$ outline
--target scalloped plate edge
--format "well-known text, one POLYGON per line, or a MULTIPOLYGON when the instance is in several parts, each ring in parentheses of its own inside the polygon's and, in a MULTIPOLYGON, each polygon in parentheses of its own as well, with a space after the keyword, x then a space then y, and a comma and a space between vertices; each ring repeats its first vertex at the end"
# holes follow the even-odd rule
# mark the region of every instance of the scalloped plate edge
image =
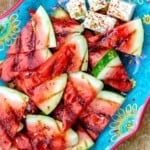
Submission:
POLYGON ((114 144, 111 148, 111 150, 116 150, 118 146, 134 135, 140 128, 143 120, 144 119, 144 115, 148 106, 150 103, 150 97, 149 95, 148 99, 147 99, 142 107, 140 114, 140 116, 138 118, 136 126, 132 129, 134 130, 130 130, 132 131, 130 132, 123 137, 114 144))

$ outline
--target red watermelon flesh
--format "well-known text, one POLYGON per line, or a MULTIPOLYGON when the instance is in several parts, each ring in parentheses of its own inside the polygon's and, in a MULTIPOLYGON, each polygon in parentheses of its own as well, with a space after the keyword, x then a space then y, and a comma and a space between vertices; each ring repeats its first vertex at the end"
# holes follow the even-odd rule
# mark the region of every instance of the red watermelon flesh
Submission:
POLYGON ((84 33, 84 35, 86 38, 88 43, 89 51, 93 51, 97 50, 98 47, 98 50, 100 46, 99 46, 98 42, 102 36, 100 33, 96 34, 96 35, 92 32, 88 30, 87 29, 84 33))
POLYGON ((121 64, 117 66, 116 66, 110 70, 108 74, 106 74, 106 76, 104 80, 103 80, 105 84, 107 84, 113 87, 118 90, 123 92, 127 92, 131 90, 133 86, 133 83, 129 78, 123 65, 121 64))
POLYGON ((63 117, 64 105, 64 104, 62 100, 52 113, 53 119, 54 117, 57 121, 58 120, 62 122, 63 117))
MULTIPOLYGON (((45 18, 44 17, 45 13, 43 16, 43 21, 40 17, 42 16, 39 16, 40 11, 44 10, 40 7, 37 11, 38 12, 34 14, 31 19, 26 25, 23 29, 19 36, 15 41, 11 47, 9 49, 7 53, 8 56, 12 54, 21 53, 23 53, 38 50, 42 50, 49 47, 49 31, 45 32, 45 28, 42 27, 45 18), (41 37, 42 35, 42 39, 41 37), (38 11, 39 10, 39 13, 38 11)), ((46 23, 45 26, 47 25, 46 23)))
POLYGON ((4 82, 8 82, 12 80, 12 78, 13 80, 15 76, 18 76, 18 72, 14 72, 12 69, 12 64, 14 64, 14 57, 11 57, 9 58, 5 60, 3 60, 5 61, 1 63, 0 68, 0 74, 1 78, 4 82))
POLYGON ((100 40, 99 42, 100 46, 107 48, 114 48, 122 52, 133 55, 138 55, 138 57, 141 53, 143 43, 144 31, 143 33, 142 21, 139 19, 135 19, 135 20, 125 23, 119 26, 118 26, 111 31, 110 31, 104 35, 103 36, 100 40))
MULTIPOLYGON (((29 21, 25 27, 23 29, 19 36, 10 48, 8 49, 7 54, 8 56, 13 54, 20 53, 25 53, 36 50, 36 39, 33 26, 32 25, 32 21, 29 21)), ((44 46, 40 48, 44 49, 46 47, 44 46)))
POLYGON ((4 95, 0 95, 1 100, 0 103, 1 108, 0 111, 0 124, 6 132, 8 135, 9 136, 12 138, 14 137, 17 132, 17 131, 19 127, 19 122, 17 121, 17 117, 12 109, 7 102, 6 98, 4 97, 2 96, 4 95))
POLYGON ((112 117, 116 112, 120 106, 119 104, 108 100, 104 100, 99 98, 98 100, 94 100, 87 108, 85 111, 83 111, 79 118, 80 118, 81 123, 86 130, 93 139, 96 140, 100 133, 106 126, 112 117))
POLYGON ((27 131, 29 138, 30 136, 32 147, 33 145, 33 149, 44 150, 64 150, 65 148, 65 141, 63 137, 63 133, 61 136, 58 132, 59 131, 55 131, 55 128, 49 126, 53 126, 53 124, 49 124, 47 119, 47 125, 45 124, 41 121, 42 122, 38 121, 40 122, 27 123, 27 131))
POLYGON ((128 80, 121 80, 123 81, 119 80, 109 79, 105 79, 104 82, 105 83, 111 86, 111 87, 115 87, 114 88, 119 90, 120 91, 124 92, 128 92, 133 88, 133 84, 132 81, 128 80))
POLYGON ((22 149, 32 150, 32 146, 30 142, 30 140, 28 136, 22 133, 20 133, 16 135, 13 141, 13 145, 16 146, 14 147, 21 150, 22 149))
POLYGON ((59 18, 51 17, 52 22, 53 24, 54 30, 56 37, 57 45, 55 49, 53 50, 59 50, 61 46, 65 43, 67 39, 70 34, 76 33, 80 32, 79 33, 83 31, 83 27, 75 20, 70 18, 71 17, 67 18, 59 18))
POLYGON ((91 85, 90 85, 84 81, 75 79, 76 78, 70 78, 67 84, 67 86, 64 95, 64 105, 63 120, 63 129, 66 130, 72 126, 81 113, 95 97, 96 96, 96 92, 91 85))
POLYGON ((0 148, 2 148, 4 150, 10 150, 11 145, 11 143, 12 145, 11 140, 7 134, 4 129, 1 125, 0 123, 0 138, 1 136, 0 141, 0 148))

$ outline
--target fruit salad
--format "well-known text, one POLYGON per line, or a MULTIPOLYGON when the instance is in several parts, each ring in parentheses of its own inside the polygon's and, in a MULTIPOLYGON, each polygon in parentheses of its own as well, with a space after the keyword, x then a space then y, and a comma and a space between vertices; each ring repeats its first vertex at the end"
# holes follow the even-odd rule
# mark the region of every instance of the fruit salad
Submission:
POLYGON ((33 150, 86 150, 93 146, 96 140, 125 100, 125 96, 136 86, 136 81, 130 78, 120 57, 120 52, 124 55, 132 55, 137 58, 141 55, 144 36, 142 21, 138 18, 131 20, 135 9, 135 4, 130 3, 120 0, 112 0, 108 2, 104 0, 69 0, 66 4, 65 8, 59 7, 55 8, 50 16, 48 14, 45 9, 41 6, 36 10, 29 10, 31 18, 14 42, 8 49, 6 59, 1 62, 0 67, 0 78, 5 82, 7 86, 0 86, 0 137, 0 149, 5 150, 18 150, 22 149, 33 150))

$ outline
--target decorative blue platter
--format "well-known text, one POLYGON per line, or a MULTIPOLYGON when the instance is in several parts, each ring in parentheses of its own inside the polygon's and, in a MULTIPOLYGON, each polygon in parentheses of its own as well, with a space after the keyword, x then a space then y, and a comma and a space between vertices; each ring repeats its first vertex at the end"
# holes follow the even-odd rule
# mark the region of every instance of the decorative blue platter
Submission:
MULTIPOLYGON (((150 102, 150 36, 150 0, 128 0, 136 4, 136 9, 134 14, 134 18, 141 18, 143 23, 144 29, 144 44, 143 49, 142 56, 138 58, 131 56, 125 57, 123 56, 121 57, 129 75, 132 78, 136 81, 136 86, 131 92, 127 94, 127 97, 124 103, 109 124, 102 133, 101 133, 92 150, 114 150, 123 142, 137 131, 140 126, 146 108, 150 102)), ((10 46, 14 41, 23 28, 30 18, 28 10, 32 9, 36 10, 41 4, 50 15, 53 10, 53 8, 58 6, 57 0, 18 0, 15 6, 6 13, 0 17, 0 60, 5 59, 6 52, 10 46)), ((66 0, 61 1, 62 7, 68 1, 66 0)), ((0 86, 5 84, 0 80, 0 86)))

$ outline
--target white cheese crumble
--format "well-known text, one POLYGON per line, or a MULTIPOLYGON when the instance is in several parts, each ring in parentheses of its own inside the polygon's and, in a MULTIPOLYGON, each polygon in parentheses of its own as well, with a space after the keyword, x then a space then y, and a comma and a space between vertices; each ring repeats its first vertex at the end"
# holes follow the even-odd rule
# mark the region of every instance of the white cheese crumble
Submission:
POLYGON ((73 18, 78 20, 79 19, 84 19, 87 13, 87 10, 86 5, 84 0, 69 0, 69 1, 66 5, 66 7, 72 19, 73 18))
POLYGON ((131 18, 133 14, 135 8, 135 4, 129 3, 124 1, 118 0, 111 0, 111 1, 108 8, 107 14, 109 15, 117 18, 124 21, 129 21, 131 18))
POLYGON ((85 28, 90 29, 94 31, 101 32, 99 33, 104 33, 110 30, 114 27, 116 23, 116 19, 109 16, 93 12, 94 11, 90 11, 86 18, 85 19, 84 23, 83 23, 85 28))
POLYGON ((101 9, 106 7, 108 3, 104 0, 88 0, 89 6, 90 6, 90 10, 95 11, 97 11, 101 9))

